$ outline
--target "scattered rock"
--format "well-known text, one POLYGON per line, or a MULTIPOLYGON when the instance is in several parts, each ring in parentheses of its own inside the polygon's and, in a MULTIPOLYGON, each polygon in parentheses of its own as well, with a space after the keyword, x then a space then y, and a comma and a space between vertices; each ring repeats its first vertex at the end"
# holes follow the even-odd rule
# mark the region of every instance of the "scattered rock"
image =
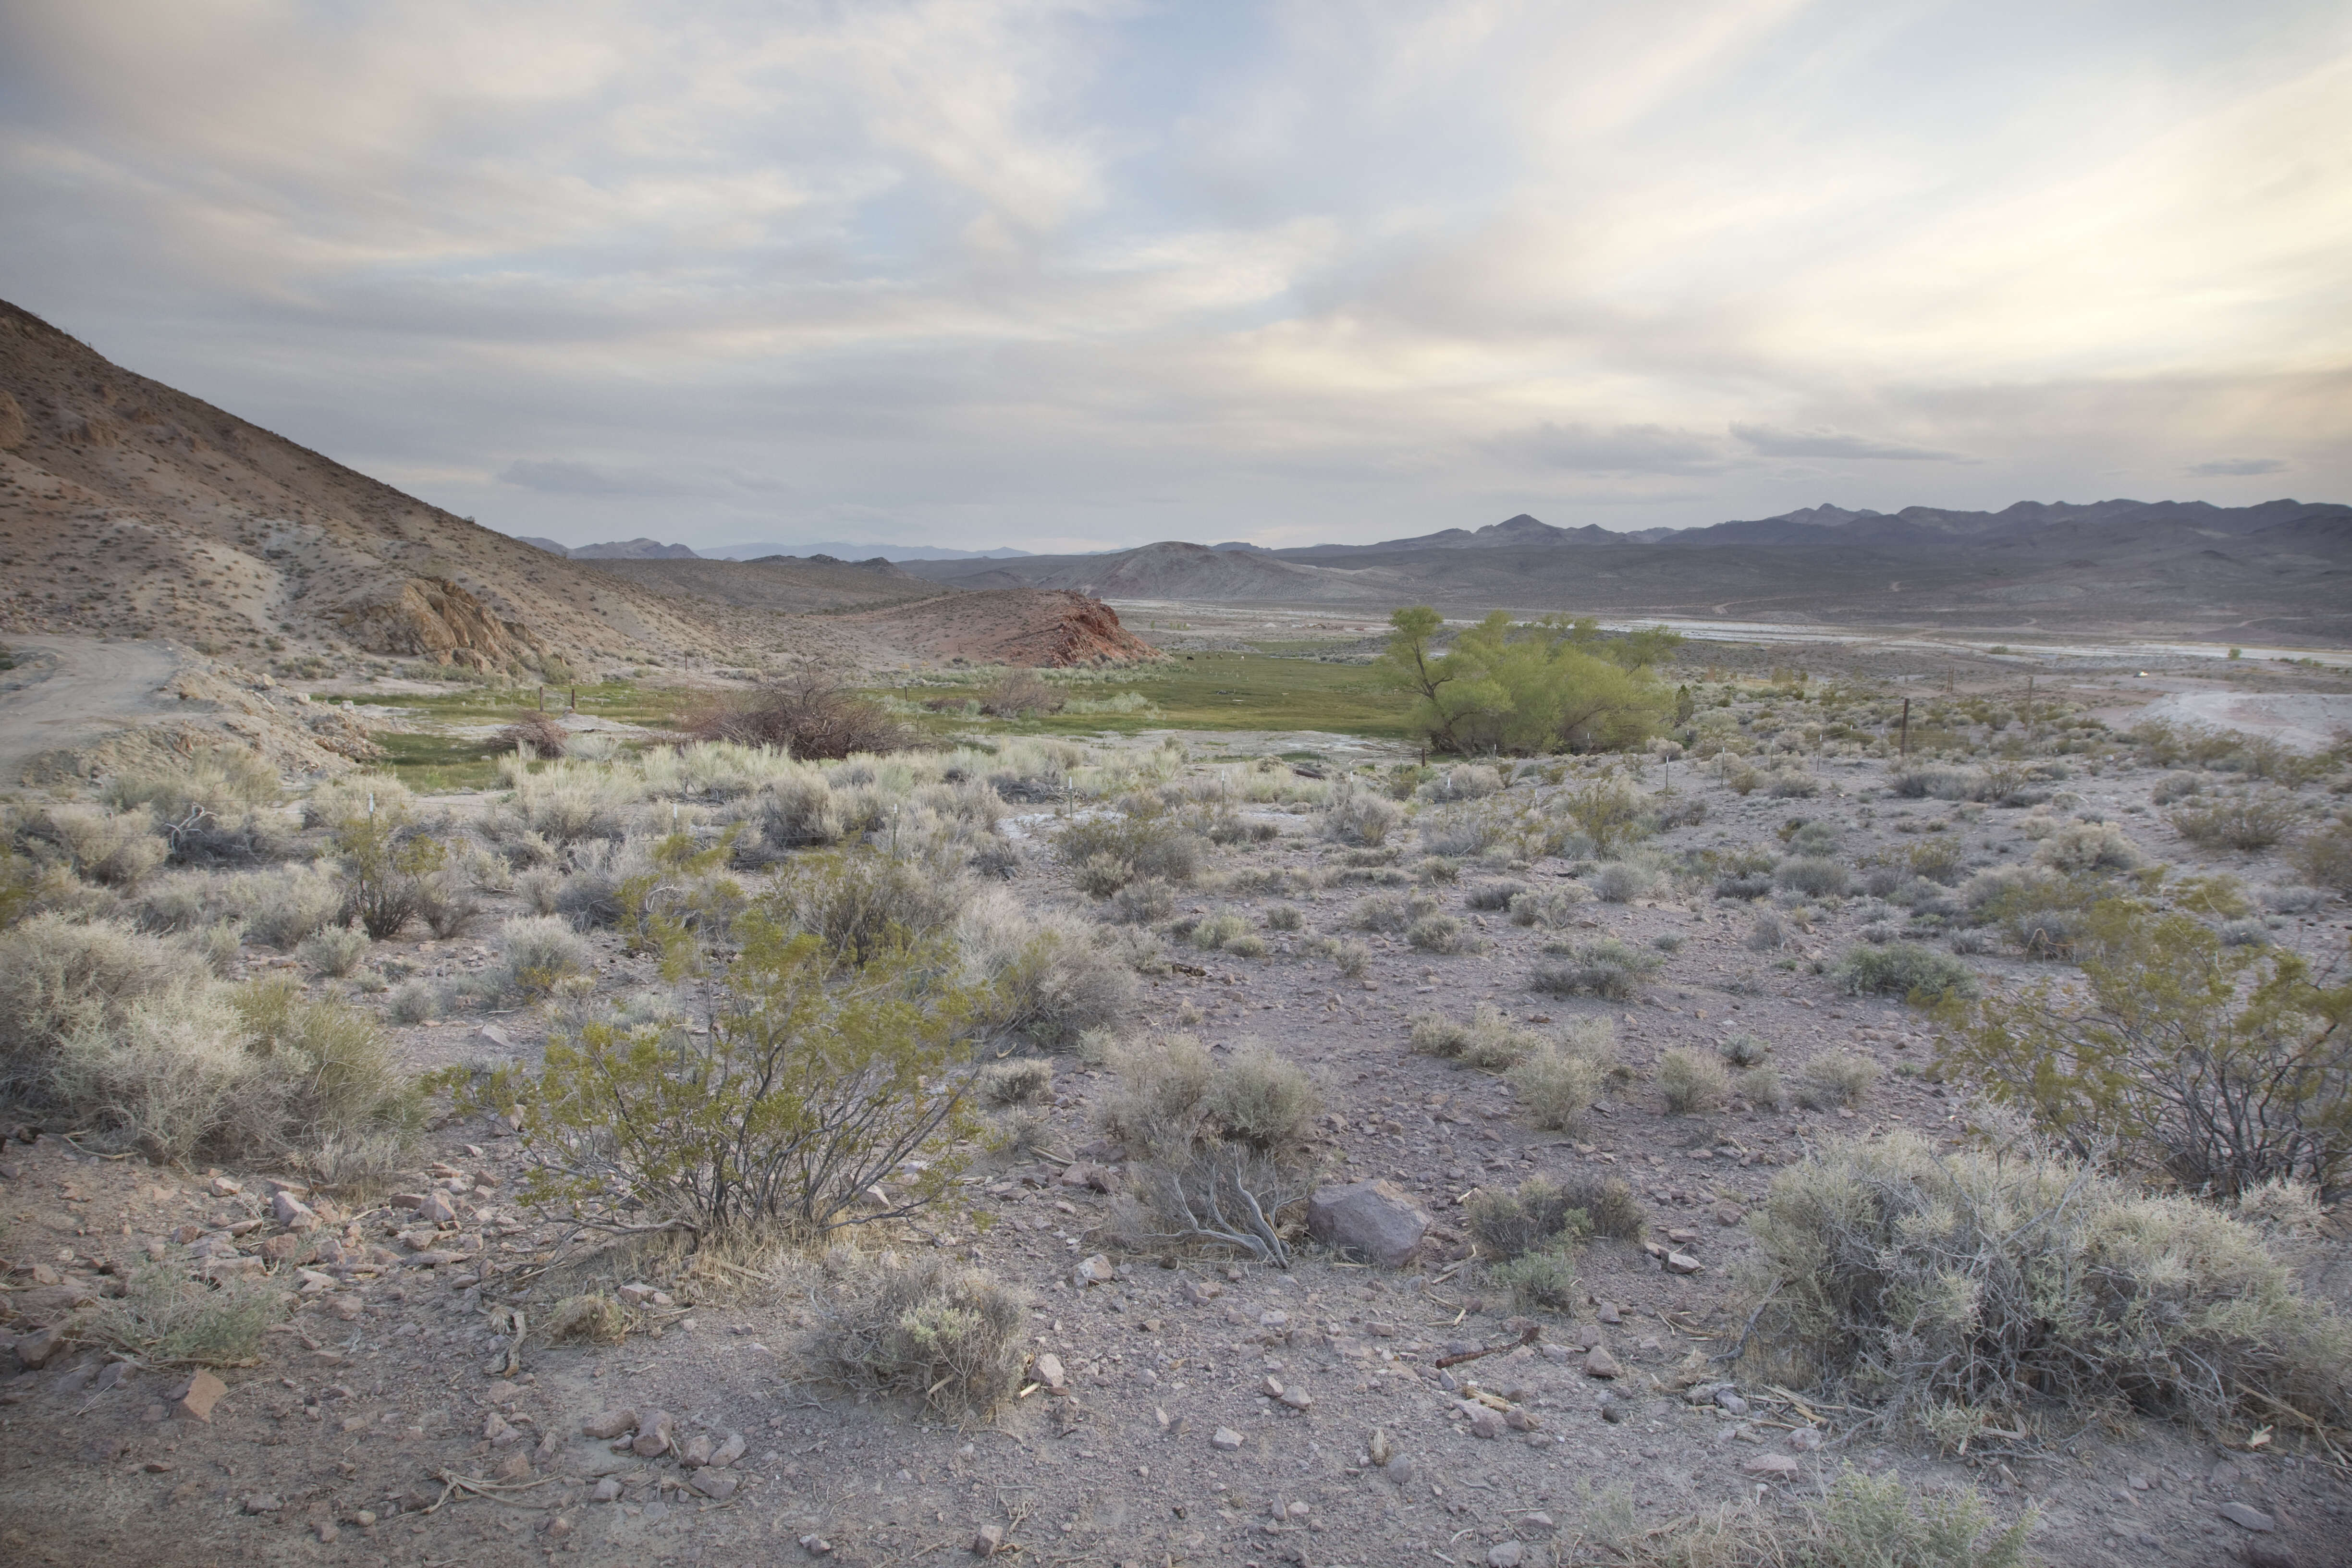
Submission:
POLYGON ((617 1294, 624 1304, 638 1307, 649 1305, 656 1293, 654 1287, 642 1283, 631 1283, 619 1288, 617 1294))
POLYGON ((1536 1511, 1521 1516, 1516 1522, 1517 1528, 1526 1533, 1549 1538, 1557 1532, 1557 1524, 1551 1516, 1543 1511, 1536 1511))
POLYGON ((991 1524, 980 1528, 970 1545, 971 1554, 983 1558, 995 1557, 1003 1548, 1005 1532, 1002 1526, 991 1524))
POLYGON ((633 1451, 640 1458, 658 1458, 669 1451, 675 1439, 675 1418, 666 1412, 654 1410, 642 1417, 637 1424, 637 1435, 632 1445, 633 1451))
POLYGON ((1302 1413, 1310 1409, 1314 1403, 1312 1397, 1304 1389, 1294 1384, 1286 1390, 1280 1396, 1280 1402, 1287 1407, 1302 1413))
POLYGON ((2267 1534, 2276 1529, 2275 1520, 2270 1515, 2247 1504, 2233 1500, 2221 1504, 2218 1510, 2221 1517, 2251 1531, 2267 1534))
POLYGON ((1430 1218, 1400 1189, 1385 1179, 1320 1188, 1309 1197, 1307 1217, 1310 1235, 1326 1245, 1385 1267, 1398 1267, 1410 1259, 1430 1227, 1430 1218))
POLYGON ((1212 1447, 1221 1452, 1236 1452, 1243 1447, 1244 1439, 1239 1432, 1226 1426, 1219 1426, 1213 1433, 1211 1439, 1212 1447))
POLYGON ((1622 1311, 1614 1302, 1604 1301, 1599 1303, 1596 1316, 1599 1322, 1605 1325, 1614 1326, 1622 1324, 1622 1311))
POLYGON ((175 1417, 209 1423, 215 1403, 228 1392, 226 1384, 209 1372, 200 1371, 194 1374, 173 1403, 172 1413, 175 1417))
POLYGON ((1410 1485, 1416 1478, 1417 1470, 1413 1461, 1407 1456, 1398 1454, 1390 1458, 1382 1467, 1383 1472, 1391 1481, 1400 1486, 1410 1485))
POLYGON ((1774 1479, 1793 1479, 1801 1473, 1801 1468, 1796 1459, 1785 1454, 1769 1453, 1753 1456, 1740 1464, 1740 1470, 1746 1474, 1774 1479))
POLYGON ((1034 1361, 1033 1369, 1037 1379, 1050 1393, 1058 1394, 1066 1392, 1067 1387, 1066 1372, 1062 1363, 1051 1352, 1038 1354, 1034 1361))
POLYGON ((1520 1568, 1525 1560, 1525 1547, 1517 1541, 1507 1541, 1493 1544, 1486 1555, 1487 1568, 1520 1568))
POLYGON ((1823 1442, 1822 1433, 1817 1428, 1810 1427, 1801 1427, 1790 1431, 1786 1444, 1790 1449, 1799 1452, 1811 1452, 1820 1450, 1823 1442))
POLYGON ((1465 1403, 1465 1414, 1468 1416, 1471 1432, 1475 1437, 1488 1440, 1499 1439, 1507 1427, 1501 1414, 1483 1405, 1465 1403))
POLYGON ((1691 1275, 1701 1271, 1702 1266, 1696 1259, 1679 1250, 1668 1252, 1664 1261, 1665 1268, 1668 1272, 1680 1275, 1691 1275))
POLYGON ((1385 1429, 1376 1429, 1367 1449, 1370 1459, 1376 1466, 1384 1466, 1393 1455, 1393 1450, 1385 1429))
POLYGON ((242 1500, 242 1510, 248 1514, 266 1514, 278 1512, 283 1508, 282 1500, 273 1493, 257 1492, 246 1496, 242 1500))
POLYGON ((36 1371, 44 1368, 65 1345, 67 1337, 61 1329, 52 1326, 16 1339, 13 1349, 15 1357, 20 1368, 26 1371, 36 1371))
POLYGON ((715 1450, 715 1446, 709 1436, 698 1434, 686 1440, 678 1455, 679 1464, 689 1469, 700 1468, 708 1465, 715 1450))
POLYGON ((519 1449, 510 1454, 492 1469, 491 1476, 494 1480, 509 1483, 516 1483, 530 1480, 533 1474, 530 1455, 519 1449))
POLYGON ((1225 1286, 1215 1280, 1187 1278, 1180 1288, 1180 1293, 1188 1301, 1196 1305, 1204 1304, 1222 1296, 1225 1286))
POLYGON ((1739 1205, 1727 1201, 1717 1204, 1713 1210, 1713 1216, 1718 1225, 1728 1227, 1738 1225, 1744 1218, 1744 1210, 1739 1205))
POLYGON ((590 1495, 593 1501, 606 1502, 617 1500, 622 1494, 622 1484, 614 1478, 608 1476, 598 1479, 590 1495))
POLYGON ((227 1177, 215 1175, 208 1183, 207 1190, 212 1195, 224 1197, 237 1195, 243 1192, 241 1183, 227 1177))
POLYGON ((746 1440, 740 1433, 730 1434, 710 1457, 709 1465, 715 1468, 725 1468, 732 1466, 745 1452, 747 1446, 746 1440))
POLYGON ((722 1500, 734 1493, 741 1485, 741 1476, 731 1471, 705 1468, 695 1470, 689 1484, 696 1492, 711 1499, 722 1500))
POLYGON ((593 1416, 583 1423, 583 1435, 592 1439, 610 1441, 634 1430, 637 1424, 636 1412, 632 1408, 621 1408, 593 1416))
POLYGON ((455 1207, 444 1194, 437 1191, 425 1194, 414 1211, 419 1219, 429 1221, 436 1225, 453 1223, 457 1217, 455 1207))
POLYGON ((1075 1282, 1082 1288, 1093 1285, 1108 1284, 1115 1277, 1114 1266, 1105 1254, 1094 1254, 1081 1260, 1075 1269, 1075 1282))
POLYGON ((1586 1354, 1584 1369, 1587 1376, 1599 1379, 1614 1379, 1622 1375, 1622 1368, 1605 1346, 1596 1343, 1586 1354))
POLYGON ((282 1187, 273 1194, 271 1204, 273 1219, 291 1231, 306 1231, 315 1228, 320 1223, 318 1215, 302 1201, 299 1195, 282 1187))
POLYGON ((832 1543, 823 1536, 814 1533, 807 1533, 798 1538, 798 1543, 803 1551, 813 1557, 822 1557, 829 1555, 834 1550, 832 1543))

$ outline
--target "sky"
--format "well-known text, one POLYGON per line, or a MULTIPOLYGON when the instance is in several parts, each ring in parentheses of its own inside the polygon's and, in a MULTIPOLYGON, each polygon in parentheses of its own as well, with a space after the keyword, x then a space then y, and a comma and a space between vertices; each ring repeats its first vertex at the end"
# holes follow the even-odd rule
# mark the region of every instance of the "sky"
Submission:
POLYGON ((1995 508, 2025 500, 2352 500, 2352 8, 2336 0, 1545 0, 1424 4, 1057 0, 19 0, 0 9, 0 292, 115 359, 490 527, 569 542, 646 536, 699 546, 837 540, 1060 552, 1174 540, 1361 542, 1531 513, 1558 526, 1688 527, 1812 506, 1995 508))

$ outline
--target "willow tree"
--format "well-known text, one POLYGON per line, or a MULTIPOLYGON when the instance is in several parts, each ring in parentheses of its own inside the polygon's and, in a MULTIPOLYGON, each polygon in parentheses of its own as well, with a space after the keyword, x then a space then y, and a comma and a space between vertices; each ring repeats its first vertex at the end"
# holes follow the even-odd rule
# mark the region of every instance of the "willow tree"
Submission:
POLYGON ((1434 647, 1443 618, 1427 605, 1396 610, 1390 642, 1379 663, 1383 679, 1412 700, 1410 721, 1433 750, 1462 754, 1607 751, 1638 746, 1663 728, 1673 710, 1673 697, 1650 672, 1679 639, 1666 632, 1607 640, 1593 620, 1552 616, 1520 624, 1500 610, 1462 632, 1443 654, 1434 647))

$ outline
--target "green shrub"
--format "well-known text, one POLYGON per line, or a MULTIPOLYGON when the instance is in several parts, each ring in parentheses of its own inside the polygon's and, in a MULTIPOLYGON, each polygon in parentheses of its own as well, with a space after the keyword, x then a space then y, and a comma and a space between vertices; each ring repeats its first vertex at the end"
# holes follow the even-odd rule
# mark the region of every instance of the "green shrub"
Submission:
POLYGON ((1728 1075, 1721 1060, 1715 1055, 1690 1048, 1677 1047, 1663 1053, 1654 1070, 1654 1079, 1669 1113, 1685 1114, 1720 1109, 1728 1094, 1728 1075))
POLYGON ((1657 878, 1648 868, 1626 861, 1611 861, 1601 865, 1591 877, 1591 885, 1594 895, 1603 902, 1628 903, 1652 891, 1657 878))
POLYGON ((1202 845, 1156 796, 1138 795, 1123 799, 1115 812, 1093 816, 1066 825, 1053 837, 1057 852, 1074 867, 1086 867, 1097 857, 1106 857, 1108 865, 1124 867, 1127 878, 1152 877, 1175 885, 1188 885, 1199 873, 1202 845))
POLYGON ((1507 1261, 1534 1251, 1580 1240, 1592 1232, 1589 1215, 1574 1205, 1567 1190, 1540 1175, 1528 1177, 1515 1193, 1483 1190, 1474 1194, 1463 1204, 1466 1226, 1486 1258, 1507 1261))
POLYGON ((1291 932, 1304 929, 1304 913, 1294 906, 1280 905, 1267 910, 1265 919, 1267 928, 1276 931, 1291 932))
POLYGON ((201 988, 210 976, 202 958, 182 943, 138 932, 117 921, 78 922, 58 914, 37 914, 0 933, 0 1068, 21 1087, 36 1086, 46 1070, 46 1058, 75 1029, 117 1027, 134 1004, 171 993, 201 988))
POLYGON ((1356 930, 1395 934, 1404 933, 1416 922, 1429 918, 1440 912, 1439 901, 1426 894, 1413 893, 1409 895, 1389 894, 1372 896, 1360 900, 1349 913, 1349 924, 1356 930))
POLYGON ((303 940, 298 949, 298 957, 319 975, 339 978, 349 977, 365 956, 372 942, 365 931, 355 925, 324 927, 303 940))
POLYGON ((1582 1296, 1573 1258, 1562 1251, 1549 1249, 1528 1252, 1491 1268, 1488 1278, 1511 1290, 1515 1303, 1523 1309, 1566 1313, 1580 1302, 1582 1296))
POLYGON ((1477 910, 1507 910, 1515 900, 1528 895, 1528 884, 1507 879, 1488 879, 1473 885, 1464 896, 1465 907, 1477 910))
POLYGON ((1108 1025, 1132 1006, 1136 993, 1132 974, 1110 933, 1062 916, 1031 917, 1003 889, 991 889, 969 905, 957 927, 967 969, 974 979, 989 987, 976 1020, 1049 1051, 1071 1047, 1085 1032, 1108 1025))
POLYGON ((618 1201, 699 1232, 776 1224, 807 1236, 915 1211, 940 1194, 959 1166, 951 1150, 977 1129, 969 1110, 971 1028, 983 998, 961 982, 945 943, 872 949, 862 963, 794 926, 787 899, 747 910, 728 934, 740 950, 730 959, 677 929, 662 939, 669 964, 701 970, 702 1033, 666 1025, 595 1022, 551 1035, 538 1074, 494 1079, 486 1092, 516 1107, 532 1168, 522 1189, 529 1199, 599 1205, 618 1201), (902 1169, 919 1172, 882 1207, 866 1204, 867 1191, 902 1169))
POLYGON ((1407 942, 1415 949, 1440 955, 1453 955, 1479 950, 1484 945, 1475 935, 1468 931, 1457 917, 1445 914, 1430 914, 1413 921, 1405 931, 1407 942))
POLYGON ((2091 1410, 2121 1405, 2213 1427, 2238 1412, 2271 1421, 2275 1400, 2315 1418, 2340 1421, 2352 1407, 2352 1326, 2298 1289, 2292 1271, 2267 1252, 2256 1230, 2193 1198, 2142 1196, 2117 1181, 2054 1157, 1942 1151, 1906 1131, 1835 1148, 1777 1177, 1765 1205, 1750 1217, 1759 1264, 1745 1283, 1758 1304, 1747 1351, 1762 1375, 1810 1384, 1875 1406, 1881 1423, 1918 1428, 1951 1447, 1990 1426, 2033 1430, 2041 1401, 2091 1410))
POLYGON ((2300 954, 2275 947, 2231 947, 2202 921, 2179 914, 2157 915, 2126 900, 2112 899, 2087 910, 2080 986, 2045 983, 1955 1009, 1938 1064, 1976 1079, 1989 1095, 2023 1108, 2085 1160, 2112 1149, 2141 1173, 2199 1191, 2237 1192, 2277 1179, 2296 1179, 2333 1192, 2352 1168, 2352 1086, 2343 1067, 2342 1020, 2352 1014, 2352 985, 2324 986, 2300 954))
POLYGON ((1759 1109, 1779 1110, 1786 1104, 1787 1097, 1778 1069, 1769 1065, 1761 1065, 1743 1070, 1733 1081, 1733 1091, 1740 1099, 1759 1109))
POLYGON ((1503 1071, 1548 1042, 1540 1031, 1515 1026, 1489 1004, 1481 1003, 1467 1022, 1433 1013, 1417 1015, 1411 1020, 1410 1041, 1413 1050, 1488 1071, 1503 1071))
POLYGON ((2326 827, 2309 836, 2296 847, 2295 863, 2305 879, 2314 886, 2325 888, 2343 895, 2352 896, 2352 818, 2339 818, 2326 827))
POLYGON ((1560 1180, 1559 1186, 1570 1207, 1583 1213, 1591 1235, 1617 1240, 1638 1240, 1649 1226, 1649 1213, 1623 1179, 1586 1173, 1572 1173, 1560 1180))
POLYGON ((484 973, 481 984, 486 992, 496 996, 545 997, 564 980, 589 973, 594 953, 589 943, 562 919, 542 916, 519 916, 503 922, 498 933, 499 960, 495 967, 484 973))
POLYGON ((1606 857, 1644 836, 1642 797, 1622 779, 1613 773, 1564 791, 1555 804, 1590 842, 1596 855, 1606 857))
POLYGON ((2273 793, 2242 792, 2230 796, 2210 798, 2209 804, 2175 812, 2168 819, 2176 830, 2191 842, 2206 849, 2259 850, 2274 846, 2295 829, 2301 815, 2293 796, 2273 793))
POLYGON ((1509 905, 1509 918, 1515 925, 1557 930, 1569 924, 1580 904, 1591 896, 1584 889, 1571 885, 1568 887, 1525 892, 1514 897, 1509 905))
POLYGON ((1229 912, 1222 912, 1204 919, 1193 927, 1190 939, 1193 946, 1203 951, 1217 951, 1230 942, 1249 933, 1248 924, 1241 916, 1229 912))
POLYGON ((1319 820, 1323 837, 1338 843, 1376 847, 1383 845, 1404 818, 1401 805, 1349 776, 1334 781, 1319 820))
POLYGON ((1538 962, 1533 968, 1530 984, 1534 989, 1559 994, 1592 994, 1614 1001, 1629 1001, 1638 995, 1642 982, 1664 963, 1661 954, 1633 948, 1616 938, 1607 937, 1575 945, 1562 958, 1538 962))
POLYGON ((1761 1065, 1771 1054, 1771 1045, 1751 1033, 1740 1032, 1727 1037, 1718 1048, 1726 1062, 1732 1067, 1748 1068, 1761 1065))
POLYGON ((1783 860, 1773 873, 1776 885, 1784 890, 1799 893, 1808 897, 1831 897, 1843 895, 1848 886, 1848 872, 1839 861, 1821 857, 1799 855, 1783 860))
POLYGON ((926 1406, 956 1419, 983 1416, 1015 1392, 1027 1355, 1028 1302, 980 1269, 958 1268, 940 1258, 907 1263, 887 1263, 845 1287, 824 1311, 815 1345, 819 1365, 832 1379, 852 1388, 919 1398, 926 1406))
POLYGON ((2072 823, 2059 828, 2036 847, 2035 861, 2069 874, 2100 871, 2130 871, 2147 865, 2147 858, 2117 826, 2105 823, 2072 823))
POLYGON ((1120 1088, 1105 1107, 1104 1124, 1119 1140, 1136 1149, 1165 1154, 1226 1142, 1286 1163, 1303 1158, 1312 1136, 1312 1122, 1320 1109, 1320 1099, 1307 1073, 1295 1063, 1255 1047, 1219 1064, 1192 1035, 1174 1034, 1151 1039, 1115 1056, 1120 1088))
POLYGON ((862 850, 814 852, 797 862, 793 875, 772 895, 772 909, 793 928, 815 937, 832 962, 853 969, 868 964, 877 953, 940 938, 961 917, 972 890, 962 879, 911 857, 862 850))
POLYGON ((1601 1095, 1606 1071, 1601 1060, 1547 1042, 1510 1067, 1506 1075, 1531 1124, 1541 1129, 1580 1133, 1588 1125, 1591 1107, 1601 1095))
POLYGON ((1914 942, 1890 942, 1882 946, 1862 945, 1849 950, 1840 962, 1837 972, 1839 982, 1849 995, 1895 994, 1926 1005, 1976 995, 1979 986, 1973 970, 1955 957, 1914 942))

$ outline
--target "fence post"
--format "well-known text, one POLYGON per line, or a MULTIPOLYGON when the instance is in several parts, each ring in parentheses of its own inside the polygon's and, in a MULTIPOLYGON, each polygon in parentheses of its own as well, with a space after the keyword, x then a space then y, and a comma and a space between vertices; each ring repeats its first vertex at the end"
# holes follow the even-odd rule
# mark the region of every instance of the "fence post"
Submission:
POLYGON ((1903 701, 1899 749, 1899 756, 1907 761, 1907 742, 1908 723, 1912 700, 1906 696, 1903 701))

